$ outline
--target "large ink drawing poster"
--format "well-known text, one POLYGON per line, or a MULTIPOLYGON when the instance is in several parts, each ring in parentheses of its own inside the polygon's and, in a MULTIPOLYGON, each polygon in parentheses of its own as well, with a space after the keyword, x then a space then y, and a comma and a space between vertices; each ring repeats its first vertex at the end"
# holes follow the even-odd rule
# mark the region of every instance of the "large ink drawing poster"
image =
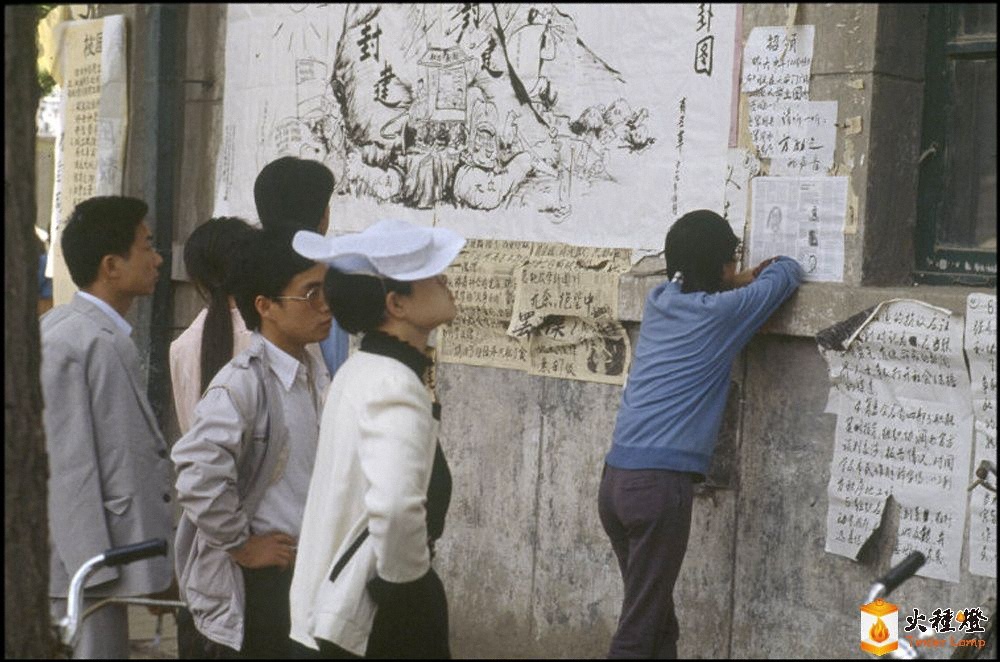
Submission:
POLYGON ((668 225, 691 208, 722 209, 731 102, 737 5, 463 4, 229 5, 227 25, 224 131, 218 162, 215 213, 255 218, 252 189, 257 172, 269 161, 285 154, 321 160, 333 170, 338 185, 332 204, 332 224, 337 232, 363 229, 377 218, 392 217, 450 227, 472 238, 565 242, 577 245, 660 248, 668 225))

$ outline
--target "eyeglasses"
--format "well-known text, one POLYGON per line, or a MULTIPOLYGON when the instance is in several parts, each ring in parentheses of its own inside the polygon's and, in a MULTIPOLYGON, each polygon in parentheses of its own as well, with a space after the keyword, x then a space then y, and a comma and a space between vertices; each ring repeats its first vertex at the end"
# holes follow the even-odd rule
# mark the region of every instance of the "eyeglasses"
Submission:
POLYGON ((322 307, 325 298, 322 286, 317 286, 308 290, 304 296, 290 296, 288 295, 269 297, 273 300, 282 300, 303 301, 307 302, 313 307, 318 309, 322 307))

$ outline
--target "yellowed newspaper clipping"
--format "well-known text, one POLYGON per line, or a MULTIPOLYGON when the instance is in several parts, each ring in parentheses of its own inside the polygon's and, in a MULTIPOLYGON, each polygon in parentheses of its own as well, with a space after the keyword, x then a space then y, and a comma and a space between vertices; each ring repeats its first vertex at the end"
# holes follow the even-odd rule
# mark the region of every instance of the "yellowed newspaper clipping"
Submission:
POLYGON ((523 370, 531 374, 623 385, 631 355, 629 338, 618 318, 618 286, 620 275, 630 268, 629 250, 512 241, 472 240, 449 270, 449 286, 455 294, 460 313, 443 331, 437 357, 442 361, 523 370))

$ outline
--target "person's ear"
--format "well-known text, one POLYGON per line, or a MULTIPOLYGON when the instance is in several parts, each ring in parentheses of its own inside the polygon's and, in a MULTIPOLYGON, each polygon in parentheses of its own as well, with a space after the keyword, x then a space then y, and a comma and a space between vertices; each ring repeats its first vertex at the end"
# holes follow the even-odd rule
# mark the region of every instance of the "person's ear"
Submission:
POLYGON ((406 313, 405 299, 397 292, 391 291, 386 294, 385 305, 386 314, 391 317, 396 318, 401 318, 405 317, 406 313))
POLYGON ((270 320, 270 312, 273 301, 264 295, 257 295, 253 301, 255 309, 262 320, 266 318, 270 320))
POLYGON ((100 259, 98 270, 98 279, 102 278, 106 280, 116 280, 120 275, 120 267, 119 260, 121 256, 113 254, 106 254, 100 259))
POLYGON ((330 207, 329 202, 325 208, 319 224, 316 231, 320 234, 324 235, 327 234, 329 228, 330 214, 330 207))

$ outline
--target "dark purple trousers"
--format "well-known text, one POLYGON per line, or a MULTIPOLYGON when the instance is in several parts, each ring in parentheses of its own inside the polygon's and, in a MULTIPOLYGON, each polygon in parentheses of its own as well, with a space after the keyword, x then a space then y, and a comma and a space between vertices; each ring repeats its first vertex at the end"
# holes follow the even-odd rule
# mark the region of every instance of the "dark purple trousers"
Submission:
POLYGON ((677 657, 676 644, 680 630, 674 608, 673 590, 686 550, 690 529, 693 489, 693 474, 662 469, 626 470, 605 465, 598 496, 599 516, 617 557, 624 584, 624 598, 619 622, 608 653, 609 658, 673 659, 677 657))

